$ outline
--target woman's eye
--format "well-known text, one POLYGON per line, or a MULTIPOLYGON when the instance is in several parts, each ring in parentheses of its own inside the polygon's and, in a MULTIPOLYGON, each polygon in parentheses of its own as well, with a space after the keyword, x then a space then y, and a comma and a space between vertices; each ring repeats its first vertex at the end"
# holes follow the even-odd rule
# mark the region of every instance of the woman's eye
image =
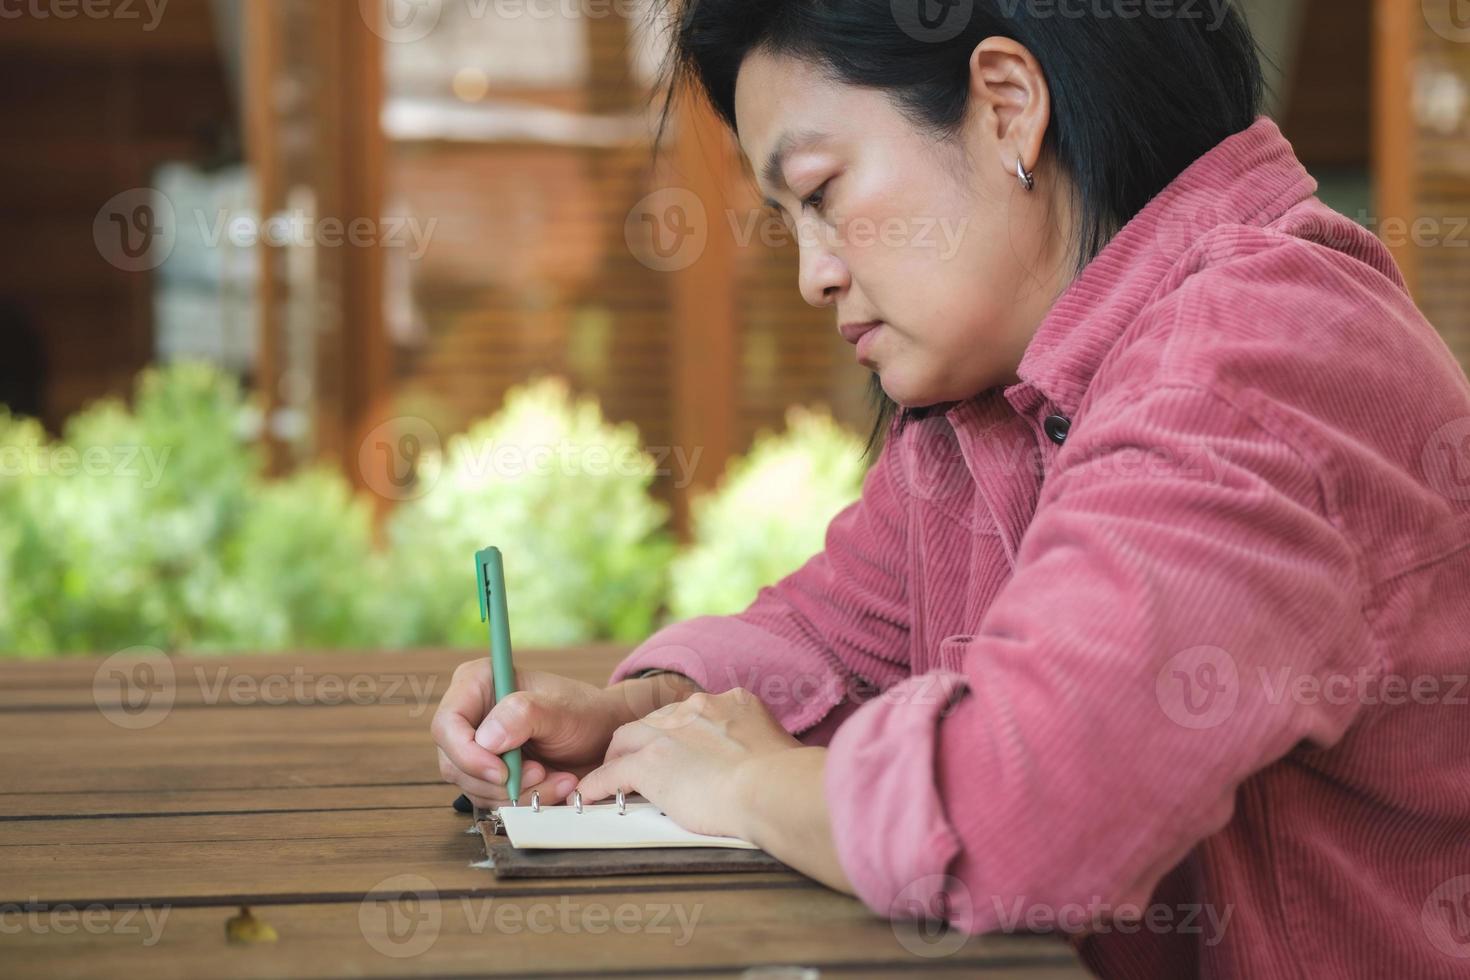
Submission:
POLYGON ((825 198, 825 191, 827 184, 823 183, 818 189, 802 201, 802 205, 804 209, 809 207, 816 211, 820 212, 825 198))

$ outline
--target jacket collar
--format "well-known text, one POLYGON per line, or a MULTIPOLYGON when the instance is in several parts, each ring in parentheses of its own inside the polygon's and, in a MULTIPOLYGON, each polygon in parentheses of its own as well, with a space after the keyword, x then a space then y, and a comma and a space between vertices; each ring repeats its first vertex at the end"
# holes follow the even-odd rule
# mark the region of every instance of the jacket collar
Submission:
MULTIPOLYGON (((1264 225, 1315 193, 1318 185, 1297 159, 1290 144, 1273 120, 1262 114, 1250 127, 1226 138, 1184 170, 1123 227, 1068 286, 1044 318, 1025 351, 1017 371, 1019 382, 1003 389, 1004 398, 1022 415, 1032 415, 1043 403, 1069 418, 1077 411, 1097 369, 1129 324, 1134 321, 1187 250, 1212 228, 1227 224, 1264 225)), ((995 388, 949 410, 946 415, 954 425, 989 414, 979 404, 995 397, 995 388)))

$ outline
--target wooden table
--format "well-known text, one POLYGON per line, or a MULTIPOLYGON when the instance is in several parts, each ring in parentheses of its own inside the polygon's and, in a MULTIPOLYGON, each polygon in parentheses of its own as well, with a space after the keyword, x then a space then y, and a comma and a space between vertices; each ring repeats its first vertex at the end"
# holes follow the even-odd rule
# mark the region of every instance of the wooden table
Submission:
MULTIPOLYGON (((504 881, 482 867, 483 841, 449 805, 457 792, 440 782, 427 725, 461 652, 164 658, 0 662, 0 976, 129 975, 154 977, 311 976, 738 976, 751 967, 805 966, 824 978, 891 975, 928 970, 1034 979, 1087 976, 1066 944, 1047 937, 931 935, 872 916, 860 903, 791 872, 504 881), (278 932, 274 943, 227 943, 224 923, 244 904, 278 932)), ((520 662, 602 683, 623 650, 603 647, 521 655, 520 662)), ((757 969, 752 977, 815 976, 810 972, 757 969)))

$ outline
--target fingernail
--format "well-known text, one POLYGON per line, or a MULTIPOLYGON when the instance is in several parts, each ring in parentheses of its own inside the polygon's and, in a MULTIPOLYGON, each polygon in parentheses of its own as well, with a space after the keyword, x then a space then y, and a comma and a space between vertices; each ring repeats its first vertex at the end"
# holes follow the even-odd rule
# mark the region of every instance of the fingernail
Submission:
POLYGON ((475 737, 476 742, 483 748, 493 751, 498 749, 506 739, 507 734, 503 725, 497 720, 492 719, 485 722, 478 730, 475 737))
POLYGON ((568 779, 560 782, 557 787, 557 792, 559 796, 565 797, 569 797, 574 789, 576 784, 575 780, 568 779))

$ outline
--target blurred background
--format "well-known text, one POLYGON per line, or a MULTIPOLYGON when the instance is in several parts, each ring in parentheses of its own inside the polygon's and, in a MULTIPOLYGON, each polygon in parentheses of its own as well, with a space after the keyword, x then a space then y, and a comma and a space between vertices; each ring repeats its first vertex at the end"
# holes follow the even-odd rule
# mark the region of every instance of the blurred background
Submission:
MULTIPOLYGON (((663 26, 648 20, 645 0, 6 0, 0 3, 0 214, 0 656, 40 656, 146 647, 175 651, 482 645, 470 556, 490 542, 504 549, 518 645, 635 642, 669 619, 736 610, 820 548, 827 521, 860 491, 870 414, 866 378, 829 318, 800 300, 794 243, 766 240, 759 198, 731 139, 700 105, 681 101, 656 162, 651 151, 663 26)), ((1460 0, 1262 0, 1242 4, 1270 58, 1271 110, 1331 206, 1372 228, 1390 245, 1421 306, 1463 363, 1470 362, 1470 12, 1460 0)))

